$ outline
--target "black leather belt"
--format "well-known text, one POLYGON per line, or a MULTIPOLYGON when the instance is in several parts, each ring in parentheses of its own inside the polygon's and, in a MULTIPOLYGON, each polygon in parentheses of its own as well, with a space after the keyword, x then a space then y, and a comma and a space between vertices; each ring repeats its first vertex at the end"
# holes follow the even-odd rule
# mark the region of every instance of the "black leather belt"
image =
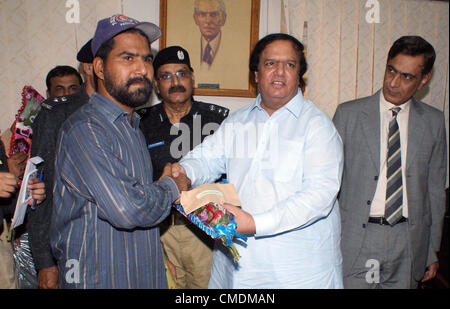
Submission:
MULTIPOLYGON (((383 225, 390 225, 384 217, 369 217, 368 222, 371 223, 383 225)), ((405 222, 407 222, 407 218, 403 217, 395 224, 405 222)))

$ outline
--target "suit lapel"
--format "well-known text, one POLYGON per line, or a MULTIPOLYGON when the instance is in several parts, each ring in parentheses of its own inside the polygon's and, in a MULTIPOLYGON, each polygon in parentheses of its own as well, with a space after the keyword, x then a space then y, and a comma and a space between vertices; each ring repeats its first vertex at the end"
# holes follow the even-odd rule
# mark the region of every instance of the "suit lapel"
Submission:
POLYGON ((380 118, 379 99, 380 91, 379 91, 369 98, 362 110, 362 118, 361 116, 364 137, 370 151, 372 161, 378 173, 379 173, 380 157, 380 118))
POLYGON ((412 98, 409 116, 408 129, 408 134, 407 159, 406 170, 413 161, 418 149, 422 143, 424 129, 424 122, 422 117, 423 111, 418 102, 413 98, 412 98))

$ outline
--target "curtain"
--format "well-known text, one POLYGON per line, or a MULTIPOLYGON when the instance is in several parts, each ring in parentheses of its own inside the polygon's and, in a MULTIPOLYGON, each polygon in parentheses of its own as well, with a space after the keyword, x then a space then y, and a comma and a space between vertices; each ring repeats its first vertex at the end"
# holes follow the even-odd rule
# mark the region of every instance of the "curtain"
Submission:
POLYGON ((305 43, 308 66, 306 96, 332 118, 338 104, 353 99, 371 95, 382 87, 388 51, 394 41, 403 35, 420 35, 432 44, 436 51, 437 56, 432 73, 432 80, 417 93, 415 97, 443 111, 446 117, 447 145, 449 141, 449 3, 437 1, 389 0, 282 0, 281 31, 293 35, 305 43))
POLYGON ((0 116, 1 132, 7 130, 12 123, 21 104, 20 99, 21 92, 24 85, 32 85, 41 95, 46 96, 45 76, 55 65, 68 65, 78 68, 76 57, 78 51, 93 35, 98 20, 116 13, 121 12, 121 1, 103 0, 38 0, 0 0, 0 116), (75 22, 76 13, 74 4, 79 4, 79 23, 75 22))
POLYGON ((433 45, 437 54, 432 80, 415 97, 441 110, 448 111, 448 81, 449 69, 448 65, 449 49, 449 2, 429 1, 395 0, 283 0, 282 31, 293 35, 306 44, 308 68, 306 95, 331 117, 339 103, 372 94, 381 88, 389 48, 396 39, 404 35, 420 35, 433 45), (379 23, 373 14, 378 4, 379 10, 379 23))

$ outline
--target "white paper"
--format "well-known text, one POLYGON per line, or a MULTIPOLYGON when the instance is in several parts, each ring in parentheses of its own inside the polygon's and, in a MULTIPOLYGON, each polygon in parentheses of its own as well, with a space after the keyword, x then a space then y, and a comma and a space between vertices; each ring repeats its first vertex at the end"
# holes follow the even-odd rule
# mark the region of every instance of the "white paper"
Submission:
POLYGON ((43 162, 42 158, 38 156, 28 159, 23 178, 23 181, 19 193, 12 223, 12 227, 13 229, 23 224, 27 208, 28 201, 32 198, 31 196, 31 192, 28 188, 27 190, 29 179, 34 178, 38 178, 38 172, 37 165, 43 162))

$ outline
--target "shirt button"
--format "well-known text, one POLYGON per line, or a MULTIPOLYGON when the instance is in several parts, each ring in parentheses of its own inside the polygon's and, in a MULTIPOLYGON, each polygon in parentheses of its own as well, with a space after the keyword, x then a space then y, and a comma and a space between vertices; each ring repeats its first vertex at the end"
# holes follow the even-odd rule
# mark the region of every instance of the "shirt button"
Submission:
POLYGON ((367 205, 370 205, 371 203, 371 201, 369 199, 367 202, 367 205))
POLYGON ((362 228, 366 228, 366 224, 362 224, 362 228))
POLYGON ((374 176, 374 180, 377 181, 378 179, 378 175, 376 176, 374 176))

